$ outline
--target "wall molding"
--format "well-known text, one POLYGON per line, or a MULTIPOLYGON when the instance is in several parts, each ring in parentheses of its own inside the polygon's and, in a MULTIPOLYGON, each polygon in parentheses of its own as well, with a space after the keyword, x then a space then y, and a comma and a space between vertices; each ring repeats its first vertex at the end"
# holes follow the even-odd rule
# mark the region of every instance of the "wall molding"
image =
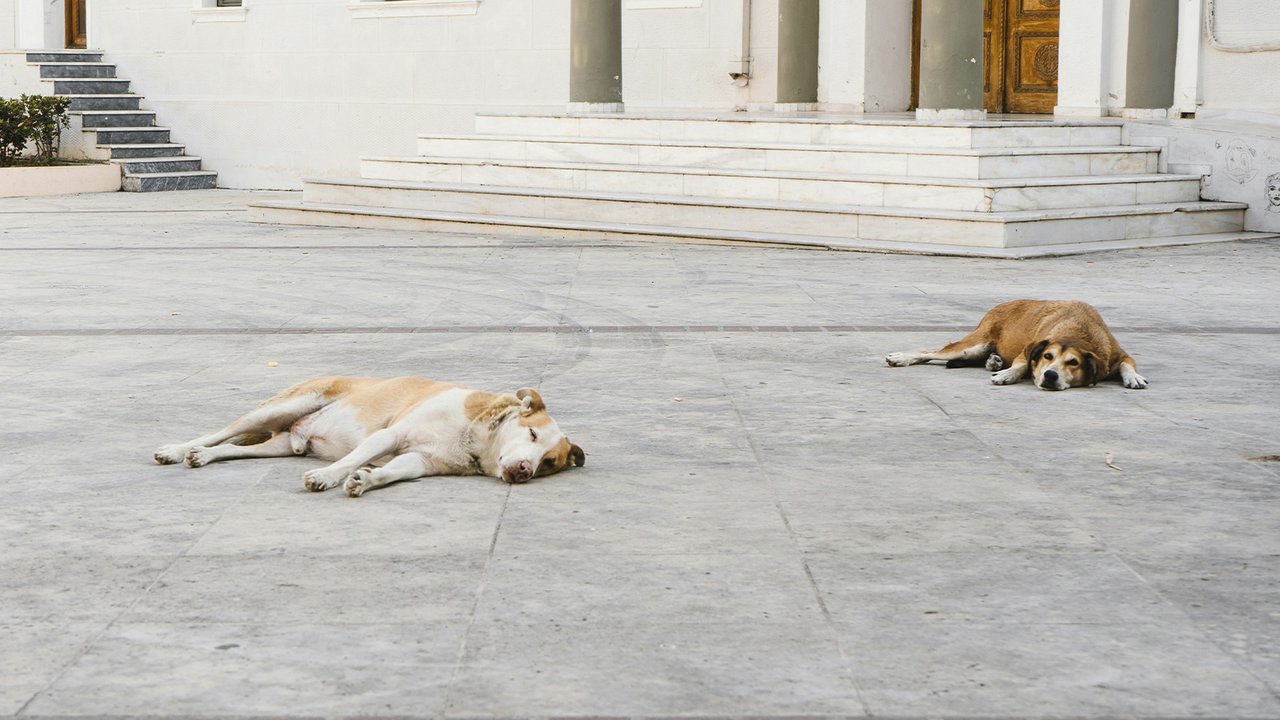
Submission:
POLYGON ((359 0, 346 3, 353 18, 381 18, 468 15, 476 15, 481 0, 359 0))

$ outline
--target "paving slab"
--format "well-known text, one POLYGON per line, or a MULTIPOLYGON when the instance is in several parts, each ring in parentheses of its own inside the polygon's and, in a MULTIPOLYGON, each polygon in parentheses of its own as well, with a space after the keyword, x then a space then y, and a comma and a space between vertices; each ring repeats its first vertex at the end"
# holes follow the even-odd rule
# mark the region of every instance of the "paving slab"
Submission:
POLYGON ((1254 241, 1020 260, 890 255, 659 241, 624 242, 257 225, 246 222, 246 205, 290 194, 206 191, 0 199, 0 638, 0 717, 505 717, 1280 718, 1280 463, 1253 459, 1280 453, 1280 385, 1271 380, 1280 343, 1280 240, 1254 241), (500 392, 533 385, 587 458, 586 466, 516 487, 488 478, 436 478, 396 484, 356 499, 302 489, 308 459, 241 460, 193 470, 152 463, 153 449, 218 427, 289 384, 321 374, 421 375, 500 392), (981 368, 885 367, 886 352, 934 347, 965 334, 994 303, 1021 297, 1085 299, 1098 307, 1152 386, 1137 392, 1113 382, 1063 393, 991 385, 981 368))

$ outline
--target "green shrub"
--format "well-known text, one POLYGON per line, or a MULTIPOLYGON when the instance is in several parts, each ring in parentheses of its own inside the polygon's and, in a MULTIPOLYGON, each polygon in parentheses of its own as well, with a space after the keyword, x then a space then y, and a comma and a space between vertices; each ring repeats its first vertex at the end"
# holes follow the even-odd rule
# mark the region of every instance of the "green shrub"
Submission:
POLYGON ((65 97, 23 94, 20 100, 25 109, 28 137, 36 144, 36 160, 45 164, 54 162, 59 151, 61 130, 70 124, 68 113, 71 100, 65 97))
POLYGON ((0 98, 0 166, 12 165, 16 159, 23 151, 29 138, 29 128, 25 106, 22 100, 0 98))

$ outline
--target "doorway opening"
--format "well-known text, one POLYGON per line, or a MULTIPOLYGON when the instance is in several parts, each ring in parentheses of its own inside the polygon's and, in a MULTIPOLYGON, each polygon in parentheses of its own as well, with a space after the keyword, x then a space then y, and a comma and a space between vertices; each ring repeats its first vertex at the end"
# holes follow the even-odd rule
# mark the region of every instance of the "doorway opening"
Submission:
POLYGON ((87 45, 86 18, 86 6, 87 0, 64 0, 65 18, 65 46, 69 49, 85 49, 87 45))
MULTIPOLYGON (((1057 99, 1060 0, 984 0, 984 104, 987 111, 993 113, 1052 113, 1057 99)), ((919 77, 921 0, 914 0, 911 107, 918 107, 919 77)))

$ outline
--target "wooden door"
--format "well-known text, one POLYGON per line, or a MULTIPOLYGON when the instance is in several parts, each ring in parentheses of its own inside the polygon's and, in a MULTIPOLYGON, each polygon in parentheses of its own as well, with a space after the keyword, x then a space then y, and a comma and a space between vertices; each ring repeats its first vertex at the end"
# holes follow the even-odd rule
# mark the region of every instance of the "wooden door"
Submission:
MULTIPOLYGON (((984 102, 986 110, 993 113, 1052 113, 1057 97, 1058 27, 1060 0, 984 0, 984 102)), ((920 29, 920 0, 915 0, 912 34, 912 77, 910 102, 912 108, 918 107, 919 75, 921 34, 920 29)))
POLYGON ((87 47, 86 15, 86 6, 87 0, 64 0, 65 16, 65 39, 67 48, 83 49, 87 47))
MULTIPOLYGON (((1003 108, 994 112, 1021 113, 1052 113, 1057 100, 1058 54, 1059 46, 1059 0, 1004 0, 1005 8, 1003 33, 1004 41, 1002 69, 1003 81, 1003 108)), ((988 6, 1002 4, 997 0, 988 0, 988 6)))

